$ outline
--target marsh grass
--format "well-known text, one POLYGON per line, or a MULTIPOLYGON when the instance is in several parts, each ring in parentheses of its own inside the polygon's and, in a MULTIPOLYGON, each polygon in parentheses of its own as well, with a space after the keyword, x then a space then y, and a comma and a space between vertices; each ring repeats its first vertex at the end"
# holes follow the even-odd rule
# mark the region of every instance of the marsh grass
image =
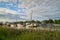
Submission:
POLYGON ((0 40, 60 40, 60 31, 53 31, 41 30, 34 30, 36 31, 32 30, 25 30, 27 29, 21 30, 10 29, 4 28, 0 28, 0 40))

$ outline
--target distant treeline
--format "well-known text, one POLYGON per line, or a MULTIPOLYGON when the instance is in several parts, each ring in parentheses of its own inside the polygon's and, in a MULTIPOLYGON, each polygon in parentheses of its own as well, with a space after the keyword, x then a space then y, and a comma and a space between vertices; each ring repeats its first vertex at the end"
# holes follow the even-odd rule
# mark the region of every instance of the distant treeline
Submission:
POLYGON ((45 23, 49 23, 60 24, 60 19, 56 20, 50 19, 46 20, 41 20, 43 21, 36 20, 26 21, 22 21, 12 22, 15 23, 19 23, 20 22, 21 24, 28 23, 26 22, 31 23, 36 23, 40 24, 44 22, 45 23))
POLYGON ((42 20, 46 23, 49 23, 60 24, 60 19, 56 20, 50 19, 48 20, 42 20))
MULTIPOLYGON (((41 22, 49 23, 60 24, 60 19, 56 20, 50 19, 49 20, 45 20, 41 21, 37 20, 36 22, 35 20, 29 21, 25 21, 24 23, 28 22, 31 23, 43 23, 41 22)), ((22 22, 22 21, 21 20, 21 22, 22 22)))

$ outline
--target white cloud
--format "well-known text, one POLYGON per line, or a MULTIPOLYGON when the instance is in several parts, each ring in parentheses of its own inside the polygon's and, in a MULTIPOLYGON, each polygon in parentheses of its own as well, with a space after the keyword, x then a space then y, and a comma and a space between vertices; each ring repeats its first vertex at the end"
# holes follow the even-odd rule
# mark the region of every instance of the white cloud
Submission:
MULTIPOLYGON (((22 9, 18 9, 18 11, 11 10, 7 9, 2 9, 7 11, 6 12, 6 13, 10 13, 15 14, 19 12, 19 11, 23 11, 24 10, 24 11, 23 15, 26 11, 26 15, 28 16, 27 18, 31 17, 29 16, 30 14, 32 9, 33 13, 33 17, 36 17, 40 19, 40 18, 43 19, 47 19, 49 18, 44 16, 47 15, 52 15, 59 14, 60 12, 56 10, 60 10, 59 8, 60 8, 58 5, 60 4, 60 1, 58 0, 19 0, 18 8, 23 8, 23 10, 22 9), (24 8, 25 8, 26 9, 24 9, 24 8)), ((10 3, 12 1, 14 3, 18 2, 16 1, 18 0, 12 0, 14 1, 11 0, 10 3)), ((5 0, 3 1, 7 1, 9 0, 5 0)), ((12 4, 8 4, 11 5, 12 7, 12 4)), ((15 7, 16 7, 16 6, 15 5, 15 7)), ((1 11, 2 11, 2 10, 1 9, 1 11)))
POLYGON ((12 3, 16 3, 18 1, 16 0, 0 0, 1 3, 2 1, 5 2, 12 3))
POLYGON ((10 0, 0 0, 0 3, 2 1, 7 2, 10 0))
MULTIPOLYGON (((25 13, 21 13, 17 11, 6 8, 0 8, 0 14, 5 14, 3 13, 8 14, 8 13, 10 14, 14 14, 23 15, 27 15, 25 13)), ((21 10, 20 9, 20 11, 21 11, 21 10)), ((24 11, 24 10, 23 9, 23 11, 24 11)))
MULTIPOLYGON (((4 13, 2 14, 7 13, 14 14, 18 14, 18 12, 16 11, 5 8, 0 8, 0 12, 2 12, 4 13)), ((0 14, 1 14, 2 13, 0 13, 0 14)))

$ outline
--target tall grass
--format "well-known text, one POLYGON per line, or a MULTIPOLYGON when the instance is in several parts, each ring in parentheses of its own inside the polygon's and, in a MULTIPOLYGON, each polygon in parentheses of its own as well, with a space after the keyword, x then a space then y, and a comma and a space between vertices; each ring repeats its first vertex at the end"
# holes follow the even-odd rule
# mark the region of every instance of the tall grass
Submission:
POLYGON ((0 40, 60 40, 60 31, 51 31, 39 30, 20 30, 10 29, 4 28, 0 28, 0 40))

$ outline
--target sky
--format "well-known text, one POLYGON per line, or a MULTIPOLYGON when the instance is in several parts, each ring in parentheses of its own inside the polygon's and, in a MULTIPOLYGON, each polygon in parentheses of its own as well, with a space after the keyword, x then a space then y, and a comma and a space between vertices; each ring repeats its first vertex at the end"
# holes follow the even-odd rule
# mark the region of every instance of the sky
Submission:
POLYGON ((32 12, 32 20, 41 20, 54 19, 60 19, 60 0, 0 0, 0 21, 16 21, 16 19, 19 20, 30 20, 31 16, 30 15, 32 12))

